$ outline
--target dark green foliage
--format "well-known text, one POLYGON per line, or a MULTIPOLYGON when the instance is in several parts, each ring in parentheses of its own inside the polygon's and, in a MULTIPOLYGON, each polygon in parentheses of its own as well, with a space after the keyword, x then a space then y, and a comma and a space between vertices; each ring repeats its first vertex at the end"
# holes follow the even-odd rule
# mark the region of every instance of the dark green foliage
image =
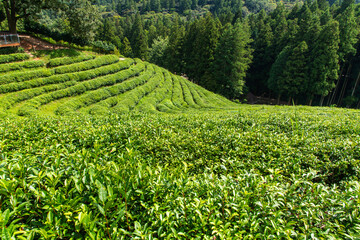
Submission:
POLYGON ((284 93, 288 96, 293 99, 299 96, 305 96, 307 95, 309 79, 308 66, 309 56, 308 47, 305 41, 303 41, 290 51, 290 52, 286 62, 283 70, 282 77, 283 81, 278 83, 278 88, 281 88, 280 93, 284 93))
POLYGON ((333 20, 326 25, 325 25, 318 38, 315 42, 313 50, 310 54, 310 58, 312 62, 310 65, 310 80, 309 84, 308 89, 309 94, 315 94, 319 95, 324 96, 328 95, 329 91, 335 87, 335 81, 338 77, 339 65, 339 58, 338 54, 339 44, 339 23, 333 20))
POLYGON ((148 48, 147 41, 147 37, 144 31, 140 14, 138 12, 135 17, 135 22, 132 28, 131 46, 133 54, 133 57, 144 59, 147 59, 147 54, 148 48))
POLYGON ((252 59, 251 50, 249 45, 251 41, 250 38, 250 31, 247 24, 237 24, 234 26, 227 24, 222 31, 222 34, 220 38, 216 50, 212 70, 212 74, 215 81, 215 86, 208 86, 208 89, 215 91, 231 99, 239 98, 243 92, 244 82, 247 70, 252 59))
POLYGON ((270 24, 270 18, 266 16, 264 9, 258 15, 254 25, 253 34, 253 38, 254 40, 252 46, 254 50, 253 56, 253 63, 249 71, 249 76, 247 79, 247 84, 252 92, 259 95, 263 94, 266 90, 266 81, 268 77, 271 66, 275 60, 272 44, 274 40, 274 36, 273 31, 270 24))
POLYGON ((349 55, 353 57, 356 53, 356 50, 355 45, 358 41, 357 37, 359 32, 359 27, 356 22, 356 19, 354 15, 354 5, 350 5, 338 16, 339 26, 339 34, 340 38, 339 47, 339 58, 341 62, 345 62, 347 58, 348 60, 349 55))
POLYGON ((289 55, 291 51, 290 47, 286 47, 280 52, 271 68, 269 75, 268 83, 267 84, 270 90, 271 90, 279 96, 280 96, 284 93, 282 84, 286 81, 284 78, 284 66, 286 65, 289 55))

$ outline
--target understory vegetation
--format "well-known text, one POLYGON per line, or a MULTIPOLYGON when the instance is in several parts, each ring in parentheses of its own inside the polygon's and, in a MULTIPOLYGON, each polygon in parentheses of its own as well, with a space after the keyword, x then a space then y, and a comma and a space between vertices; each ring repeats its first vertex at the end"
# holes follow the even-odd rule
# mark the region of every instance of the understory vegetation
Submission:
POLYGON ((237 109, 225 110, 198 110, 186 113, 160 114, 131 113, 102 116, 6 118, 0 119, 0 226, 2 239, 235 239, 357 239, 360 235, 359 207, 360 203, 359 167, 360 151, 360 111, 329 108, 292 107, 273 107, 241 105, 237 109))

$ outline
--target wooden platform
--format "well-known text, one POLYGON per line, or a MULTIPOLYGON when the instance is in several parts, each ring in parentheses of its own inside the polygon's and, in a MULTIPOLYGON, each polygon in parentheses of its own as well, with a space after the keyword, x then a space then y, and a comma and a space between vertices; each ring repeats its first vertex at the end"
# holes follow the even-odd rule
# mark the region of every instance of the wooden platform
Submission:
POLYGON ((5 35, 0 35, 0 48, 3 47, 13 47, 20 46, 20 39, 18 34, 3 34, 5 35))
POLYGON ((20 43, 11 43, 9 44, 0 44, 0 48, 5 47, 15 47, 20 46, 20 43))

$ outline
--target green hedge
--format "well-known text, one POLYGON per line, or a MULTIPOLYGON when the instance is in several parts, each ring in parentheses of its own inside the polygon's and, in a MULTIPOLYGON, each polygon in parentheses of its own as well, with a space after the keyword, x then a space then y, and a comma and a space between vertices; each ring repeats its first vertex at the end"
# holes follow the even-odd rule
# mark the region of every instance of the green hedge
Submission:
POLYGON ((54 68, 54 72, 57 74, 62 74, 72 72, 77 72, 91 69, 99 67, 104 65, 108 65, 119 61, 119 57, 118 57, 114 55, 105 55, 95 58, 95 59, 84 62, 76 63, 68 65, 62 66, 61 66, 54 68))
POLYGON ((120 96, 117 103, 112 109, 116 112, 126 112, 134 108, 142 98, 151 92, 158 87, 158 86, 164 79, 162 72, 159 67, 155 66, 154 68, 156 73, 153 77, 149 79, 146 83, 120 96))
POLYGON ((55 67, 59 66, 72 64, 75 63, 81 62, 93 59, 96 57, 93 55, 84 55, 86 54, 74 57, 66 57, 50 59, 48 63, 48 66, 51 67, 55 67))
POLYGON ((135 67, 125 70, 116 73, 111 75, 108 75, 91 80, 77 84, 68 88, 53 92, 43 95, 36 97, 32 99, 19 109, 18 115, 22 116, 34 114, 38 107, 42 105, 46 104, 52 101, 60 99, 66 97, 70 97, 79 95, 85 93, 83 92, 94 90, 101 87, 106 86, 113 85, 117 83, 121 82, 130 77, 138 74, 144 69, 144 65, 138 64, 135 67))
POLYGON ((194 108, 198 107, 194 101, 192 94, 190 90, 185 82, 186 80, 179 76, 178 77, 178 78, 180 82, 182 89, 184 97, 185 102, 191 107, 196 107, 194 108))
MULTIPOLYGON (((79 96, 67 102, 59 107, 55 112, 57 115, 61 115, 69 113, 84 107, 98 103, 105 100, 123 93, 136 87, 140 84, 144 83, 148 79, 149 75, 148 73, 143 71, 140 75, 135 77, 119 83, 112 86, 98 89, 79 96)), ((129 78, 134 76, 134 73, 129 72, 129 78)), ((133 72, 137 72, 135 69, 135 67, 133 72)), ((136 68, 137 67, 141 64, 137 64, 136 68)))
POLYGON ((0 103, 0 107, 4 109, 10 109, 10 107, 17 103, 33 98, 42 94, 48 93, 54 91, 55 91, 69 87, 74 85, 77 84, 77 81, 69 81, 64 83, 58 84, 53 84, 41 87, 36 88, 28 89, 10 94, 1 99, 0 103))
POLYGON ((48 69, 40 69, 38 70, 11 73, 10 74, 2 75, 0 78, 0 85, 15 82, 21 82, 36 78, 51 76, 53 73, 54 72, 48 69))
POLYGON ((178 78, 178 76, 172 74, 173 84, 173 86, 172 101, 174 105, 180 108, 188 106, 187 105, 186 101, 185 103, 182 87, 178 78))
POLYGON ((0 73, 3 73, 11 71, 20 70, 30 68, 42 67, 45 65, 44 62, 45 61, 26 61, 24 62, 15 63, 1 64, 0 67, 0 73))
POLYGON ((28 54, 24 53, 14 53, 16 54, 0 55, 0 64, 12 62, 26 60, 30 58, 30 56, 28 54))
POLYGON ((108 89, 114 96, 108 98, 103 101, 97 103, 85 109, 85 111, 91 114, 103 114, 109 112, 109 108, 116 106, 119 102, 123 100, 128 96, 130 92, 129 91, 144 84, 148 81, 153 77, 155 73, 153 70, 153 67, 150 63, 148 66, 147 64, 147 69, 142 74, 135 78, 126 81, 118 85, 112 87, 108 89))
POLYGON ((135 110, 138 110, 142 112, 149 112, 156 111, 156 108, 157 104, 164 100, 164 99, 168 97, 171 98, 172 82, 171 76, 168 72, 161 69, 163 71, 162 72, 158 74, 162 74, 162 79, 163 79, 158 85, 156 89, 149 93, 143 98, 141 99, 135 108, 135 110))
POLYGON ((94 69, 89 70, 80 72, 55 75, 49 77, 36 79, 24 82, 18 82, 2 85, 0 85, 0 93, 5 93, 17 91, 29 88, 37 87, 49 84, 53 84, 60 83, 73 80, 78 81, 82 81, 95 78, 100 76, 114 73, 130 67, 134 63, 134 59, 126 59, 128 60, 121 61, 114 64, 108 65, 94 69))

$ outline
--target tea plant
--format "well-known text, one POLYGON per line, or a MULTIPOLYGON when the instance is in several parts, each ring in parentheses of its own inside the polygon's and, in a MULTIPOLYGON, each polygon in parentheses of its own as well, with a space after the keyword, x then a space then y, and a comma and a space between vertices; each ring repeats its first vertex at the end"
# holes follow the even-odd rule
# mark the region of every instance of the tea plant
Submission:
MULTIPOLYGON (((236 110, 204 111, 168 114, 148 114, 132 112, 127 114, 100 116, 43 117, 0 119, 0 233, 2 239, 268 239, 358 239, 360 235, 359 207, 360 203, 359 165, 360 157, 360 111, 324 108, 290 107, 238 106, 236 110)), ((166 84, 166 74, 162 86, 166 84)))

